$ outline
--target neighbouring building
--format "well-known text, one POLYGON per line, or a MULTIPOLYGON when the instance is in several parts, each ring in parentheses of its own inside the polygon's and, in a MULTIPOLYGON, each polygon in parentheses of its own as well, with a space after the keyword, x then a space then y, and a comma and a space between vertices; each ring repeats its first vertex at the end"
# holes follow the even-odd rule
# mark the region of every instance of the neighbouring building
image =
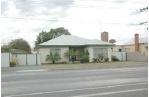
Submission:
POLYGON ((81 55, 84 51, 88 50, 89 54, 89 62, 92 62, 93 60, 93 58, 97 58, 98 56, 98 54, 104 54, 105 57, 109 58, 109 61, 111 61, 111 48, 113 45, 113 44, 99 40, 95 39, 93 40, 87 39, 72 35, 63 35, 58 37, 43 43, 39 44, 38 48, 37 46, 37 51, 41 56, 41 62, 44 63, 48 63, 48 61, 46 61, 46 55, 50 55, 48 54, 55 52, 59 54, 61 58, 62 59, 58 61, 60 62, 64 62, 62 61, 68 62, 69 60, 69 58, 65 56, 65 53, 72 49, 74 49, 78 51, 80 55, 79 56, 76 56, 76 60, 81 60, 80 56, 81 56, 81 55))
POLYGON ((145 55, 148 55, 148 37, 143 37, 139 38, 139 34, 135 34, 134 37, 134 38, 127 42, 121 45, 115 45, 112 49, 112 51, 116 51, 121 52, 121 51, 128 52, 138 52, 145 55))
POLYGON ((108 32, 105 32, 105 31, 101 33, 101 40, 107 42, 109 41, 108 36, 108 32))

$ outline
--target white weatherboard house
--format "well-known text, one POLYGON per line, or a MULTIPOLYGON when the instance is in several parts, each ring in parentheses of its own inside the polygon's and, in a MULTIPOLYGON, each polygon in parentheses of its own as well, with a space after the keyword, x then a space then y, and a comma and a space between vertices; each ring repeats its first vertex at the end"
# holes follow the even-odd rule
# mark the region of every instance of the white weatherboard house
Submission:
MULTIPOLYGON (((113 46, 113 44, 99 40, 95 39, 93 40, 87 39, 72 35, 63 35, 58 37, 43 43, 39 44, 39 46, 37 50, 38 53, 41 54, 41 62, 44 63, 49 63, 49 61, 45 61, 46 59, 46 55, 50 55, 49 54, 54 52, 58 53, 61 57, 62 58, 58 61, 61 62, 69 62, 69 59, 66 55, 65 57, 65 53, 72 49, 74 49, 78 51, 80 55, 85 51, 88 50, 89 54, 89 62, 92 62, 93 60, 93 58, 97 58, 98 54, 104 54, 105 57, 110 59, 108 60, 111 61, 111 46, 113 46)), ((80 60, 80 56, 76 56, 76 60, 80 60)))

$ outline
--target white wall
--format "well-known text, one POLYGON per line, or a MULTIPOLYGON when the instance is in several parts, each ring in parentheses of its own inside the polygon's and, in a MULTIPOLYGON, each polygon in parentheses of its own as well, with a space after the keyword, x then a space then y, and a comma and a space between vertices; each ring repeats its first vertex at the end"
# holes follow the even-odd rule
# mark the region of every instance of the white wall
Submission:
POLYGON ((2 59, 1 63, 1 67, 10 67, 10 62, 12 62, 14 58, 15 60, 16 58, 16 60, 18 64, 18 65, 22 66, 27 65, 41 65, 41 56, 38 54, 13 54, 5 53, 1 53, 1 61, 2 59))
POLYGON ((41 65, 41 55, 39 54, 37 54, 37 65, 41 65))
POLYGON ((10 67, 10 53, 1 53, 1 67, 10 67))
POLYGON ((69 58, 65 56, 65 53, 69 51, 69 47, 65 47, 61 48, 61 61, 64 61, 69 62, 69 58))
POLYGON ((126 52, 114 52, 110 53, 114 56, 115 56, 121 61, 126 61, 126 52))
POLYGON ((46 48, 41 48, 39 49, 39 53, 41 56, 41 63, 49 63, 49 61, 46 61, 46 55, 49 55, 50 53, 50 49, 53 48, 60 48, 61 52, 61 60, 58 61, 60 62, 64 61, 68 62, 69 60, 70 59, 65 56, 65 52, 69 51, 69 47, 48 47, 46 48))
POLYGON ((90 62, 94 61, 93 60, 93 48, 107 48, 108 52, 108 57, 110 62, 111 60, 111 47, 105 46, 88 46, 90 47, 86 47, 85 50, 88 50, 90 55, 89 63, 90 62))
POLYGON ((37 61, 36 59, 36 55, 32 54, 28 54, 27 57, 27 64, 30 65, 35 65, 37 61))
POLYGON ((16 57, 19 64, 20 65, 27 65, 26 55, 27 56, 26 54, 18 54, 17 57, 16 57))
POLYGON ((147 62, 148 60, 148 56, 137 52, 127 52, 127 60, 130 61, 134 61, 147 62))
POLYGON ((41 56, 41 63, 47 63, 49 62, 45 61, 46 59, 46 55, 50 54, 50 48, 41 48, 39 49, 39 53, 41 56))
POLYGON ((108 56, 110 62, 111 60, 111 56, 112 52, 111 47, 108 47, 108 56))

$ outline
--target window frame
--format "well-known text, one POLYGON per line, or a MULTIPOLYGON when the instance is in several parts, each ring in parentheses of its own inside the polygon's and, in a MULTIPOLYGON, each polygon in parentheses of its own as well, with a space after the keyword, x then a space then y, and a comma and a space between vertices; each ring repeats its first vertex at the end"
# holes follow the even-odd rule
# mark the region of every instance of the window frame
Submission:
POLYGON ((103 54, 105 58, 106 57, 107 59, 108 55, 108 48, 93 48, 93 58, 98 58, 99 53, 100 54, 103 54))
POLYGON ((54 54, 57 53, 60 57, 61 55, 61 49, 59 48, 50 48, 50 53, 54 54))

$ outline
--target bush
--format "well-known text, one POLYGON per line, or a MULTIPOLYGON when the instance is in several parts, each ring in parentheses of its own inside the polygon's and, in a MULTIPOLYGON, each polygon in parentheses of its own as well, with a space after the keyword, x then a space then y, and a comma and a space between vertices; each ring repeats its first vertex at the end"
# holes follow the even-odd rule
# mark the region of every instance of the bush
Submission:
POLYGON ((46 55, 46 61, 52 61, 52 62, 54 65, 56 60, 57 62, 60 58, 61 59, 60 55, 57 53, 52 54, 50 51, 50 55, 46 55))
POLYGON ((84 53, 83 51, 83 54, 81 56, 81 63, 88 63, 89 61, 89 53, 87 49, 84 53))
POLYGON ((67 64, 67 62, 65 61, 63 61, 59 63, 63 64, 67 64))
POLYGON ((10 62, 10 67, 16 67, 16 62, 10 62))
POLYGON ((103 60, 105 56, 103 54, 99 54, 98 57, 100 60, 103 60))
POLYGON ((112 61, 119 61, 119 59, 115 56, 113 56, 111 57, 112 61))
POLYGON ((100 62, 99 61, 99 59, 97 58, 93 58, 93 62, 96 63, 100 62))
POLYGON ((84 63, 88 63, 89 61, 89 59, 83 59, 79 62, 84 63))
POLYGON ((108 62, 109 60, 109 58, 105 58, 105 62, 108 62))

